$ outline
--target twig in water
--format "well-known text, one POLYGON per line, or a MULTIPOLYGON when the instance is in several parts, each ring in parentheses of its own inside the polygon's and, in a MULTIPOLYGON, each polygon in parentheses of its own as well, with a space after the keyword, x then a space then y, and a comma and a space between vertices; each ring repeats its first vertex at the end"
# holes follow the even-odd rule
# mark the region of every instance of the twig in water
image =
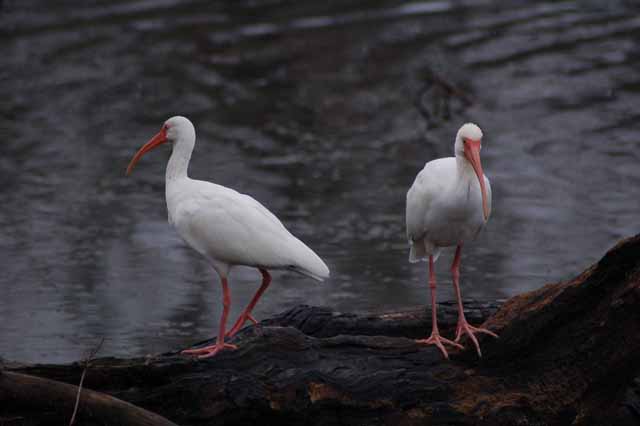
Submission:
POLYGON ((85 358, 84 363, 84 368, 81 377, 76 398, 76 400, 72 416, 70 421, 69 426, 72 426, 75 422, 77 412, 79 404, 82 388, 86 373, 90 365, 90 363, 100 350, 104 342, 104 336, 102 338, 95 348, 90 351, 85 358))
POLYGON ((448 120, 450 115, 450 100, 457 99, 465 106, 469 106, 475 103, 474 98, 459 87, 450 82, 434 72, 429 70, 425 72, 424 80, 424 84, 418 92, 416 97, 413 102, 418 111, 424 119, 428 129, 433 128, 438 126, 438 119, 448 120), (424 105, 424 97, 429 91, 433 102, 433 111, 430 111, 428 107, 424 105))

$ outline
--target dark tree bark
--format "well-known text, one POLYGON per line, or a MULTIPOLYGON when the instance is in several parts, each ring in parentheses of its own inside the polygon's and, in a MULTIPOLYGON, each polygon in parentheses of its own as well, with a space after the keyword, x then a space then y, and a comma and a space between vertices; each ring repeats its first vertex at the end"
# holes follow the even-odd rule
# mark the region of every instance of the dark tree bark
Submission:
MULTIPOLYGON (((150 358, 129 360, 106 358, 93 360, 84 386, 126 401, 184 425, 219 424, 245 424, 258 420, 261 424, 364 425, 450 425, 510 425, 517 424, 636 425, 640 417, 640 235, 620 242, 601 261, 570 281, 551 284, 501 303, 469 303, 468 319, 473 323, 481 323, 500 334, 500 338, 480 337, 484 358, 478 359, 472 347, 452 353, 452 361, 444 361, 436 348, 417 345, 412 339, 430 333, 429 312, 422 308, 377 315, 336 314, 327 309, 301 306, 262 322, 260 327, 246 327, 234 340, 240 347, 235 351, 226 351, 211 359, 197 361, 172 353, 150 358)), ((30 419, 28 424, 40 424, 42 405, 16 399, 10 380, 0 380, 0 420, 18 416, 30 419)), ((73 384, 77 383, 83 368, 82 364, 15 366, 6 370, 73 384)), ((456 320, 455 307, 442 303, 439 309, 443 334, 452 335, 456 320)), ((77 424, 106 424, 91 418, 77 424)))
MULTIPOLYGON (((26 375, 13 372, 1 371, 0 376, 0 400, 2 404, 0 411, 0 425, 6 425, 17 424, 21 425, 42 424, 69 424, 73 413, 78 391, 76 386, 30 375, 26 375)), ((175 424, 158 415, 108 395, 83 388, 80 394, 80 403, 75 425, 90 424, 137 425, 142 426, 176 426, 175 424)))

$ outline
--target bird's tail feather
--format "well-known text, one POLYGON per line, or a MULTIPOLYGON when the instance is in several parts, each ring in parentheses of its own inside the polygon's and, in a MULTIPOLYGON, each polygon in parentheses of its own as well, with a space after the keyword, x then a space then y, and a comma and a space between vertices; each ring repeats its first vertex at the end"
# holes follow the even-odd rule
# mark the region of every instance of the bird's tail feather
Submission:
POLYGON ((311 249, 299 240, 296 239, 298 247, 296 251, 296 260, 286 268, 319 281, 323 281, 330 276, 330 270, 323 260, 311 249))
POLYGON ((294 266, 292 266, 287 269, 289 269, 296 272, 313 279, 317 281, 322 282, 328 277, 324 276, 318 275, 312 272, 302 268, 294 266))

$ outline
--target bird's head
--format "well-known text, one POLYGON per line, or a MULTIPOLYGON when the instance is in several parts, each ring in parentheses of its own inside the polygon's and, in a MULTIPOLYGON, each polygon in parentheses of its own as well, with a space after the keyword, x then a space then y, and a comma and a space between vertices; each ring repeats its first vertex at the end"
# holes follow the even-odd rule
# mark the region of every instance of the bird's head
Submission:
POLYGON ((195 141, 195 129, 191 121, 184 117, 180 116, 174 116, 165 121, 159 132, 150 140, 138 150, 129 163, 126 174, 129 175, 138 161, 144 154, 169 141, 174 147, 178 144, 186 144, 191 145, 187 148, 191 150, 195 141))
POLYGON ((456 156, 465 156, 465 145, 468 144, 468 141, 472 142, 476 142, 480 148, 483 135, 482 130, 476 124, 472 123, 466 123, 460 127, 457 133, 455 143, 455 152, 456 156))
POLYGON ((483 170, 480 158, 480 153, 483 134, 481 129, 475 124, 471 123, 466 123, 457 132, 455 144, 455 153, 456 157, 466 159, 473 169, 478 179, 482 196, 482 203, 484 218, 487 221, 489 214, 483 170))

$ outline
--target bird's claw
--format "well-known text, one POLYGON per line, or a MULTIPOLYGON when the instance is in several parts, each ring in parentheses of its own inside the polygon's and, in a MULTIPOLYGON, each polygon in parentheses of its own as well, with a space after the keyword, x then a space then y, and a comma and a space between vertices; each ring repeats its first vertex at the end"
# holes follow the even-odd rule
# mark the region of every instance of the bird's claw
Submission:
POLYGON ((193 355, 200 359, 212 357, 216 355, 219 352, 225 349, 229 349, 233 350, 238 349, 236 345, 225 343, 216 344, 200 348, 184 350, 180 354, 187 355, 193 355))
POLYGON ((479 357, 482 358, 482 353, 480 348, 479 343, 474 333, 482 333, 487 334, 495 338, 499 337, 497 334, 485 328, 471 326, 465 319, 460 319, 458 323, 456 330, 456 335, 455 342, 459 342, 463 335, 463 334, 467 334, 473 342, 479 357))
POLYGON ((246 321, 251 321, 254 325, 258 325, 258 321, 249 313, 242 313, 234 325, 225 335, 225 337, 233 337, 244 325, 246 321))
POLYGON ((461 349, 465 349, 462 345, 458 343, 445 338, 441 336, 436 332, 432 332, 431 336, 426 339, 418 339, 414 341, 419 344, 430 345, 432 344, 437 346, 440 350, 445 358, 449 360, 449 356, 443 344, 447 344, 455 347, 461 349))

